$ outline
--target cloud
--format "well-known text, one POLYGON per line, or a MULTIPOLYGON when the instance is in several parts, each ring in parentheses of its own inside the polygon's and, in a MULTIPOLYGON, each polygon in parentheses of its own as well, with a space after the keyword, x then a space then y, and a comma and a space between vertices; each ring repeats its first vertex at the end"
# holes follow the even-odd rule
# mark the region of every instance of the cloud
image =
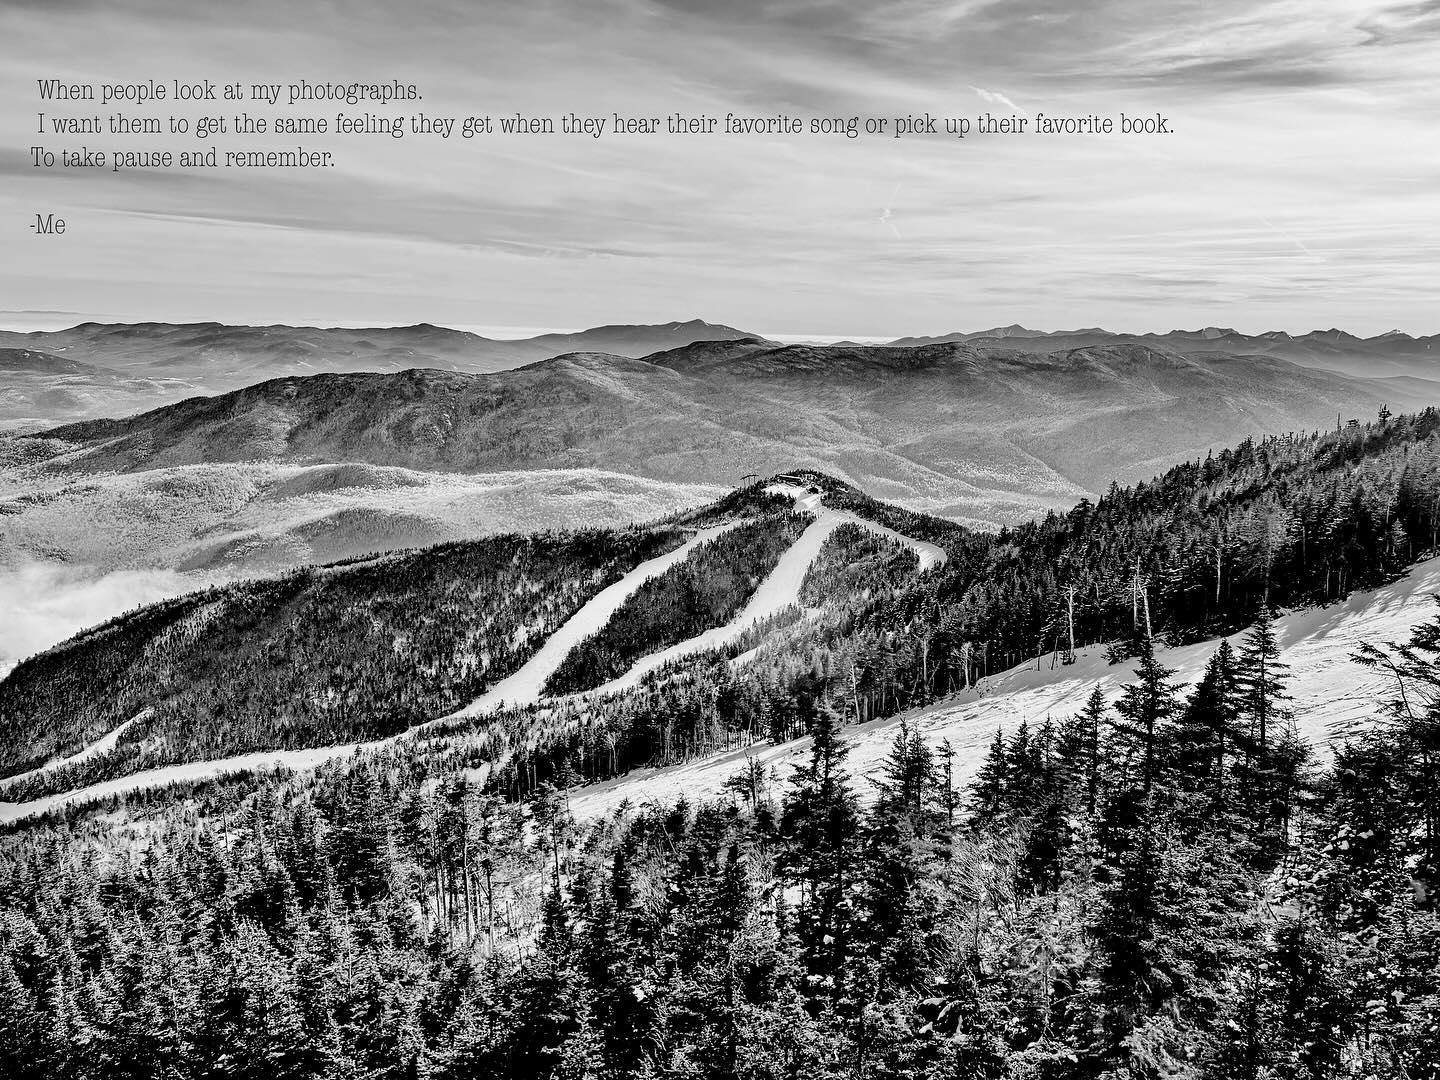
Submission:
POLYGON ((0 42, 0 127, 30 131, 36 77, 202 76, 277 81, 368 78, 419 82, 425 111, 451 115, 530 113, 855 116, 974 116, 988 109, 1061 115, 1166 112, 1177 134, 1164 138, 991 136, 964 139, 615 137, 333 139, 337 168, 317 173, 35 175, 20 144, 0 152, 0 217, 20 220, 51 203, 75 224, 62 246, 22 236, 0 275, 7 306, 107 311, 122 319, 444 322, 555 326, 675 319, 677 310, 759 330, 802 325, 848 337, 950 326, 958 296, 1035 296, 1051 323, 1213 320, 1213 296, 1179 294, 1166 311, 1095 301, 1094 279, 1164 269, 1184 278, 1227 281, 1226 296, 1269 295, 1291 281, 1293 311, 1330 306, 1360 329, 1396 326, 1431 333, 1439 256, 1424 238, 1440 233, 1440 147, 1430 135, 1438 95, 1423 43, 1440 30, 1440 0, 752 0, 550 0, 482 5, 426 0, 404 7, 357 0, 342 22, 274 0, 203 6, 175 0, 115 0, 78 17, 20 4, 0 42), (1329 257, 1323 286, 1304 296, 1296 264, 1307 250, 1329 257), (903 179, 903 203, 877 203, 903 179), (1257 228, 1271 248, 1256 255, 1257 228))
POLYGON ((970 87, 979 98, 987 104, 1005 108, 1015 113, 1024 113, 1027 111, 1022 109, 1012 101, 1004 94, 979 87, 970 87))
POLYGON ((8 670, 21 660, 49 648, 80 632, 137 607, 192 591, 211 583, 206 578, 162 570, 130 570, 99 573, 90 568, 45 562, 33 562, 0 571, 0 607, 7 615, 0 623, 0 673, 8 670))
POLYGON ((1387 7, 1361 22, 1358 27, 1367 35, 1365 44, 1372 46, 1406 45, 1440 38, 1440 0, 1422 0, 1422 2, 1410 3, 1387 7))

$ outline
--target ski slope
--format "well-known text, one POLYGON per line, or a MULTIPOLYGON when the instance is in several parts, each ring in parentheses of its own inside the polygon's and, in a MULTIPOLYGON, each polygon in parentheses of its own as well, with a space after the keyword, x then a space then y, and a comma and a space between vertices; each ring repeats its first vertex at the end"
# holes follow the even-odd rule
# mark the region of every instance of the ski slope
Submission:
POLYGON ((800 604, 800 593, 807 572, 835 530, 844 523, 854 524, 912 549, 917 555, 919 573, 945 562, 946 553, 936 545, 905 536, 893 530, 850 513, 823 506, 820 495, 788 485, 772 485, 766 490, 794 497, 798 507, 816 518, 784 553, 741 611, 725 625, 716 627, 641 659, 626 672, 583 696, 606 696, 637 687, 646 675, 686 657, 723 648, 744 637, 754 625, 800 604))
MULTIPOLYGON (((1385 677, 1350 660, 1360 643, 1407 639, 1414 628, 1438 613, 1432 597, 1440 591, 1440 558, 1417 565, 1406 577, 1377 591, 1355 594, 1342 603, 1282 615, 1276 622, 1277 638, 1291 670, 1290 690, 1299 734, 1319 750, 1366 726, 1389 693, 1385 677)), ((948 739, 955 751, 956 783, 966 783, 977 769, 997 729, 1010 731, 1026 720, 1033 726, 1079 712, 1095 686, 1112 702, 1134 677, 1132 664, 1108 665, 1101 646, 1082 651, 1073 665, 1051 667, 1048 656, 985 679, 975 690, 904 716, 932 746, 948 739)), ((724 782, 754 757, 784 782, 809 753, 808 737, 778 745, 760 744, 674 767, 636 770, 621 778, 572 790, 569 804, 577 817, 591 819, 611 814, 623 802, 672 802, 682 795, 693 802, 720 795, 724 782)), ((864 798, 874 793, 865 777, 876 775, 895 738, 902 717, 892 717, 845 729, 851 747, 848 764, 864 798)), ((1160 662, 1175 670, 1177 683, 1196 682, 1219 643, 1218 639, 1159 653, 1160 662)))
POLYGON ((283 768, 300 771, 316 768, 328 761, 350 755, 366 747, 382 744, 350 744, 284 751, 258 751, 223 759, 188 762, 144 770, 70 791, 20 803, 0 802, 0 825, 72 804, 80 805, 132 792, 221 777, 244 772, 265 772, 283 768))
POLYGON ((667 553, 643 562, 589 600, 552 634, 529 660, 513 673, 495 684, 465 707, 440 719, 445 720, 482 716, 507 706, 521 706, 537 702, 542 696, 543 688, 569 652, 582 641, 601 630, 620 607, 647 581, 664 573, 685 560, 697 547, 742 524, 742 519, 700 530, 682 545, 667 553))

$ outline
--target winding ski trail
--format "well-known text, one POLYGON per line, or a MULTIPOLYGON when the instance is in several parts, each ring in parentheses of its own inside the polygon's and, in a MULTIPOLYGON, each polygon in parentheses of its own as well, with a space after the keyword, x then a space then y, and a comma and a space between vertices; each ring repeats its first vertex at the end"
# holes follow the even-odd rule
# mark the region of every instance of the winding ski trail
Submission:
MULTIPOLYGON (((256 751, 225 758, 160 766, 55 795, 20 803, 0 802, 0 824, 44 812, 71 803, 82 803, 144 789, 244 772, 282 768, 308 770, 335 759, 420 736, 447 720, 479 718, 505 707, 521 707, 542 702, 545 683, 574 646, 600 629, 644 582, 678 565, 701 545, 745 522, 740 519, 700 530, 678 548, 643 563, 593 597, 553 633, 527 662, 460 710, 383 739, 293 750, 256 751)), ((837 527, 848 522, 908 547, 917 555, 917 572, 922 573, 945 562, 946 553, 936 545, 910 537, 849 512, 824 507, 820 493, 786 484, 773 484, 766 490, 792 498, 799 509, 815 517, 758 586, 741 612, 723 626, 708 630, 662 651, 646 656, 620 677, 574 699, 618 693, 638 685, 648 673, 684 657, 723 647, 744 636, 756 623, 798 604, 805 575, 837 527)), ((127 723, 66 761, 77 761, 106 752, 116 743, 127 723)), ((59 761, 41 769, 58 767, 59 761)))
POLYGON ((151 712, 151 708, 146 708, 129 720, 123 722, 108 733, 79 751, 69 756, 51 761, 32 769, 0 779, 0 792, 11 785, 41 776, 69 765, 78 764, 107 752, 114 748, 125 731, 135 723, 145 719, 151 712))
POLYGON ((845 511, 838 511, 822 505, 820 495, 783 485, 773 485, 766 490, 791 496, 799 508, 812 514, 815 518, 759 585, 743 609, 727 623, 640 659, 625 673, 582 696, 606 696, 637 687, 649 673, 689 656, 722 648, 742 638, 754 625, 799 604, 804 577, 835 530, 844 523, 854 524, 911 548, 916 554, 920 574, 944 562, 947 554, 938 546, 909 537, 845 511))
MULTIPOLYGON (((667 553, 642 563, 589 600, 555 631, 521 667, 492 686, 468 705, 434 722, 480 716, 507 706, 520 706, 540 701, 545 685, 569 652, 583 640, 601 630, 620 607, 647 581, 682 563, 698 547, 744 523, 737 520, 700 530, 682 545, 667 553)), ((430 725, 421 725, 414 731, 422 731, 430 725)))

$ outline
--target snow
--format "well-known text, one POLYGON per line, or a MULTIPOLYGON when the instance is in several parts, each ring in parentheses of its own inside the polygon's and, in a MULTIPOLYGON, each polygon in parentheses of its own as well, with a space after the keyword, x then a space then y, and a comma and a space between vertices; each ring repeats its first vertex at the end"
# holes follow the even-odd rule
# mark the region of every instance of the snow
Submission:
POLYGON ((330 760, 349 755, 366 744, 352 744, 285 751, 262 751, 221 759, 190 762, 154 768, 94 784, 75 790, 21 803, 0 802, 0 824, 43 813, 67 804, 81 804, 136 791, 213 778, 245 771, 264 771, 284 767, 298 771, 312 769, 330 760))
POLYGON ((636 688, 649 673, 689 656, 722 648, 743 637, 754 625, 800 604, 800 591, 807 572, 834 531, 842 524, 852 523, 910 547, 917 555, 921 572, 945 561, 945 552, 935 545, 913 539, 845 511, 837 511, 821 504, 819 495, 788 485, 776 484, 766 490, 794 497, 799 507, 815 515, 815 519, 783 554, 773 569, 760 584, 742 610, 725 625, 708 630, 656 653, 645 656, 624 674, 590 692, 600 697, 636 688))
POLYGON ((852 523, 908 547, 916 553, 919 563, 918 570, 922 573, 945 562, 947 558, 945 551, 937 545, 906 536, 892 529, 846 511, 840 511, 824 506, 822 502, 822 493, 791 484, 775 483, 766 487, 768 493, 784 495, 794 500, 799 508, 816 515, 818 522, 833 521, 830 530, 843 523, 852 523))
MULTIPOLYGON (((1384 676, 1350 661, 1361 642, 1405 641, 1416 626, 1436 615, 1432 596, 1440 591, 1440 558, 1417 565, 1406 577, 1377 591, 1357 594, 1338 604, 1286 614, 1275 621, 1283 661, 1290 666, 1292 705, 1300 735, 1321 750, 1366 726, 1389 693, 1384 676)), ((1108 665, 1101 646, 1079 652, 1076 664, 1051 667, 1048 655, 983 680, 975 690, 903 716, 934 747, 947 738, 955 751, 955 783, 965 783, 977 770, 997 729, 1011 731, 1025 720, 1033 726, 1077 713, 1097 685, 1111 702, 1134 677, 1133 664, 1108 665)), ((683 795, 692 802, 718 796, 726 779, 742 769, 752 757, 786 781, 790 765, 802 764, 809 752, 808 737, 779 745, 761 744, 673 767, 635 770, 623 777, 571 791, 570 806, 578 818, 598 818, 612 813, 623 800, 671 802, 683 795)), ((858 778, 862 797, 874 792, 863 778, 875 774, 890 750, 902 718, 897 716, 847 728, 850 772, 858 778)), ((1196 681, 1219 643, 1219 639, 1161 652, 1160 659, 1182 684, 1196 681)))
POLYGON ((545 684, 572 648, 604 627, 612 616, 644 582, 662 574, 686 559, 695 548, 743 523, 737 520, 701 530, 676 549, 640 564, 614 583, 594 596, 552 634, 535 654, 517 670, 491 687, 467 706, 441 719, 466 718, 488 714, 505 705, 521 706, 538 702, 545 684))
POLYGON ((50 761, 36 768, 0 779, 0 790, 12 784, 36 777, 72 764, 78 764, 108 752, 115 747, 119 739, 130 726, 144 719, 153 711, 147 707, 135 716, 119 725, 104 736, 75 753, 67 757, 50 761))

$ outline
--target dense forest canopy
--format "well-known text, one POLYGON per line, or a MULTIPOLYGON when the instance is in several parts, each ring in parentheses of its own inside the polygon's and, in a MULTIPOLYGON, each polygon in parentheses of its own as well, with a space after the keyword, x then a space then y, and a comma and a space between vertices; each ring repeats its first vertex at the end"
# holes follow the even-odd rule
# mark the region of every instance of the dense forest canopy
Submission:
POLYGON ((1440 1077, 1439 883, 1440 615, 1404 644, 1373 643, 1361 658, 1396 672, 1396 699, 1324 768, 1295 737, 1270 620, 1216 651, 1200 684, 1182 695, 1147 642, 1120 697, 1094 696, 1080 714, 1000 736, 970 788, 953 783, 953 752, 900 726, 870 806, 863 806, 837 711, 818 711, 809 758, 787 777, 741 768, 717 802, 628 805, 601 821, 575 821, 562 790, 546 785, 520 803, 489 795, 451 761, 393 749, 302 776, 215 782, 13 827, 0 841, 0 1069, 17 1080, 94 1077, 793 1078, 1344 1080, 1440 1077))

